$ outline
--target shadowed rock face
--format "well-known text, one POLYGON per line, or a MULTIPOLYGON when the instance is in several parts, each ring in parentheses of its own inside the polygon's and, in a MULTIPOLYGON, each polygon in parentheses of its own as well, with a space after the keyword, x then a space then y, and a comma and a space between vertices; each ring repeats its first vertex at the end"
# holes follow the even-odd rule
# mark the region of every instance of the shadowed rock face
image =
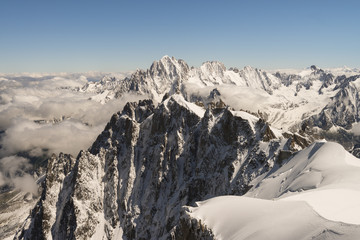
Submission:
POLYGON ((356 75, 347 78, 344 76, 337 77, 334 81, 336 84, 334 88, 337 92, 330 100, 330 101, 321 111, 321 112, 306 119, 302 123, 302 130, 310 134, 315 134, 330 141, 335 141, 343 145, 346 149, 351 150, 354 146, 359 144, 360 142, 359 138, 350 131, 354 123, 360 122, 359 108, 360 106, 359 85, 353 82, 358 79, 360 75, 356 75))
MULTIPOLYGON (((17 235, 17 239, 89 239, 98 234, 112 240, 120 227, 123 231, 123 235, 128 239, 156 239, 176 237, 180 239, 182 233, 178 231, 183 205, 192 205, 197 201, 204 200, 215 196, 232 194, 242 195, 251 187, 250 182, 257 176, 270 170, 276 162, 280 149, 280 144, 266 122, 260 119, 254 123, 235 115, 226 107, 206 110, 204 116, 186 105, 183 98, 177 95, 168 98, 156 108, 151 100, 129 103, 125 106, 123 111, 115 114, 89 150, 80 152, 76 160, 67 155, 54 156, 49 162, 45 188, 41 199, 21 231, 17 235), (264 152, 265 144, 268 152, 264 152)), ((281 150, 291 150, 290 140, 281 150)))
MULTIPOLYGON (((342 127, 346 129, 350 129, 353 123, 360 121, 359 115, 358 108, 360 104, 359 90, 357 85, 352 82, 360 77, 360 75, 357 75, 346 78, 345 76, 338 77, 334 82, 337 84, 334 89, 339 91, 332 97, 330 101, 320 113, 311 117, 304 122, 311 127, 316 126, 324 130, 329 130, 333 126, 338 126, 342 127)), ((333 83, 331 81, 329 84, 333 83)), ((324 83, 326 82, 324 79, 324 83)))
POLYGON ((69 228, 69 231, 65 229, 57 229, 59 239, 70 239, 73 234, 76 227, 76 220, 74 217, 72 201, 65 201, 65 198, 62 203, 57 203, 58 199, 62 199, 66 190, 74 187, 74 170, 77 164, 75 160, 71 155, 60 153, 59 156, 53 155, 48 161, 46 176, 46 180, 43 184, 43 191, 40 200, 31 212, 30 215, 24 224, 22 229, 15 235, 15 239, 49 239, 51 236, 51 232, 54 227, 60 223, 62 228, 69 228), (62 211, 62 216, 57 216, 56 213, 62 211))

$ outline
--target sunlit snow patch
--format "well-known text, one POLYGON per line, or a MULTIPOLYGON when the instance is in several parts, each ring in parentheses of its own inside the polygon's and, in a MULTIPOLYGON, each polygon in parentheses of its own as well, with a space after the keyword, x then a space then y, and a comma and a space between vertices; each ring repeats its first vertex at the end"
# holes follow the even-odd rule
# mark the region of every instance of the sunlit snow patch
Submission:
POLYGON ((232 196, 219 197, 198 203, 198 207, 189 208, 189 213, 191 217, 201 220, 214 234, 217 239, 324 239, 360 239, 360 160, 351 155, 339 144, 328 142, 316 142, 306 149, 298 153, 286 164, 274 172, 270 172, 262 181, 253 183, 255 187, 247 193, 246 197, 232 196))

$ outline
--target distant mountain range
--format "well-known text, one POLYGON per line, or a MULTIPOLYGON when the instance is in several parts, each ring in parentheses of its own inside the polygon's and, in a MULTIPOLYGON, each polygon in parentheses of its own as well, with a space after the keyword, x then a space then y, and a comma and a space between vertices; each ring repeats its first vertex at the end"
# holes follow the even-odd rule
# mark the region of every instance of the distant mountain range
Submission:
POLYGON ((357 129, 352 129, 360 119, 358 110, 359 100, 358 92, 360 85, 360 71, 356 69, 343 68, 323 70, 314 65, 306 69, 298 71, 290 70, 268 72, 247 66, 240 70, 236 68, 227 69, 222 63, 214 61, 206 62, 199 68, 189 67, 183 60, 179 60, 165 56, 158 61, 154 61, 149 70, 138 70, 129 77, 119 78, 109 75, 98 82, 88 82, 80 91, 95 93, 94 100, 104 103, 110 99, 117 98, 126 93, 145 95, 159 103, 165 94, 171 95, 177 93, 182 95, 187 101, 207 103, 210 92, 215 89, 222 100, 227 105, 237 110, 243 110, 258 114, 272 125, 277 128, 294 132, 301 131, 322 137, 326 137, 336 141, 337 137, 342 138, 342 144, 349 150, 359 143, 356 135, 357 129))

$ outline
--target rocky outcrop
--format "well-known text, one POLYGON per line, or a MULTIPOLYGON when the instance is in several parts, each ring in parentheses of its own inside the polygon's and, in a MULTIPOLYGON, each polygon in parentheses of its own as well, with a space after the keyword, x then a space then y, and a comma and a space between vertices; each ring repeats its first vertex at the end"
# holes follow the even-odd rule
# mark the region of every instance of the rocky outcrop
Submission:
POLYGON ((190 216, 189 212, 186 207, 184 207, 182 216, 177 227, 176 232, 173 236, 173 239, 178 240, 196 240, 200 239, 205 240, 212 240, 216 239, 211 229, 208 228, 205 224, 201 223, 201 220, 199 220, 190 216))

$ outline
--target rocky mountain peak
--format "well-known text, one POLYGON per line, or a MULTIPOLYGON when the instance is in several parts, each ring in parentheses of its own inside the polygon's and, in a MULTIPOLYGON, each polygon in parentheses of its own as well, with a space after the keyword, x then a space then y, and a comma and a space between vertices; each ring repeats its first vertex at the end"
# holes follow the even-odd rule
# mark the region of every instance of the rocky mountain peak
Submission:
POLYGON ((246 65, 242 70, 242 71, 247 72, 251 72, 257 70, 249 65, 246 65))
POLYGON ((223 76, 225 71, 226 71, 226 68, 224 64, 220 62, 216 61, 207 61, 202 64, 200 68, 203 72, 206 72, 210 74, 211 75, 223 76))
POLYGON ((273 91, 281 86, 281 79, 280 79, 276 76, 260 69, 254 68, 250 66, 245 66, 239 73, 242 79, 246 81, 247 86, 257 89, 262 89, 272 95, 273 91))
POLYGON ((184 79, 190 70, 188 65, 187 65, 185 61, 175 59, 174 57, 164 56, 158 61, 154 61, 149 70, 150 76, 154 78, 158 77, 168 79, 173 81, 174 80, 184 79))
POLYGON ((315 65, 311 65, 310 68, 312 71, 317 71, 318 69, 319 68, 315 65))

